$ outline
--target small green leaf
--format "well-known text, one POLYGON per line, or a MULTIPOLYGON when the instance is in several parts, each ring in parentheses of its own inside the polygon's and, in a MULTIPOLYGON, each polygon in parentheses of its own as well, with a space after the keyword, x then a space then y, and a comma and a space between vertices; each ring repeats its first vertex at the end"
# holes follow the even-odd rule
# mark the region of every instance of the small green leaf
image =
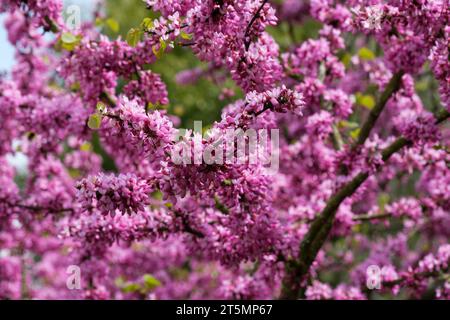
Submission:
POLYGON ((342 56, 341 61, 347 69, 349 67, 351 63, 351 60, 352 56, 348 53, 346 53, 342 56))
POLYGON ((146 106, 146 111, 154 110, 156 109, 155 105, 151 102, 148 102, 146 106))
POLYGON ((153 28, 154 26, 153 21, 152 19, 147 17, 148 18, 144 18, 141 25, 143 29, 148 30, 153 28))
POLYGON ((93 147, 92 149, 92 144, 88 142, 83 143, 80 147, 80 150, 83 151, 88 152, 92 151, 93 147))
POLYGON ((72 168, 70 168, 69 167, 68 172, 71 178, 76 179, 80 177, 81 175, 81 174, 80 170, 72 168))
POLYGON ((183 31, 182 30, 180 34, 181 38, 182 38, 186 40, 190 40, 192 39, 192 35, 189 34, 183 31))
POLYGON ((96 27, 100 27, 103 26, 104 22, 103 19, 102 19, 98 17, 95 19, 95 25, 96 27))
POLYGON ((63 43, 62 46, 62 48, 68 51, 72 51, 74 50, 76 46, 73 44, 67 44, 63 43))
POLYGON ((173 207, 173 204, 169 202, 165 204, 166 207, 170 209, 171 208, 173 207))
POLYGON ((70 87, 70 89, 72 92, 76 92, 80 90, 80 83, 78 82, 73 83, 70 87))
POLYGON ((161 38, 160 40, 160 44, 163 51, 163 53, 166 49, 167 45, 165 41, 161 38))
POLYGON ((131 29, 130 29, 127 35, 126 40, 129 45, 133 47, 135 47, 138 43, 140 39, 141 35, 141 31, 138 29, 133 28, 131 29))
POLYGON ((358 104, 363 106, 370 110, 374 108, 376 104, 375 99, 372 95, 368 95, 358 94, 356 96, 356 101, 358 104))
POLYGON ((371 60, 375 59, 376 56, 375 55, 371 50, 366 47, 362 47, 358 52, 359 57, 364 60, 371 60))
POLYGON ((152 49, 152 51, 154 54, 158 59, 160 58, 160 54, 158 48, 157 50, 156 46, 153 46, 152 49))
POLYGON ((149 274, 145 274, 143 277, 146 288, 150 290, 161 285, 161 282, 158 280, 153 276, 149 274))
POLYGON ((90 116, 88 120, 88 127, 93 130, 97 130, 99 129, 101 125, 102 117, 100 114, 96 113, 90 116))
POLYGON ((160 41, 159 49, 158 50, 156 46, 151 47, 153 52, 157 58, 157 59, 161 59, 163 54, 164 53, 167 46, 166 42, 161 38, 160 41))
POLYGON ((215 204, 215 208, 218 210, 222 213, 228 215, 229 213, 229 211, 227 207, 223 204, 221 202, 218 196, 216 194, 214 197, 215 204))
POLYGON ((151 194, 152 198, 156 199, 157 200, 162 201, 163 199, 163 193, 159 190, 157 190, 152 193, 151 194))
POLYGON ((361 130, 360 128, 353 130, 350 132, 350 136, 355 140, 358 138, 361 130))
POLYGON ((69 32, 66 32, 61 35, 60 41, 57 42, 60 43, 56 46, 59 46, 64 49, 68 51, 73 51, 75 48, 80 42, 83 36, 79 35, 76 36, 69 32))
POLYGON ((61 35, 61 39, 64 44, 73 44, 79 41, 77 37, 71 33, 70 32, 66 32, 61 35))
POLYGON ((116 33, 119 32, 120 27, 118 22, 114 19, 112 18, 108 18, 106 21, 106 23, 111 30, 116 33))
POLYGON ((123 292, 126 293, 133 293, 141 290, 141 288, 139 284, 133 283, 128 283, 130 284, 126 284, 122 289, 123 292))
POLYGON ((223 184, 226 186, 231 186, 233 184, 231 180, 227 179, 225 179, 224 181, 223 179, 223 184))

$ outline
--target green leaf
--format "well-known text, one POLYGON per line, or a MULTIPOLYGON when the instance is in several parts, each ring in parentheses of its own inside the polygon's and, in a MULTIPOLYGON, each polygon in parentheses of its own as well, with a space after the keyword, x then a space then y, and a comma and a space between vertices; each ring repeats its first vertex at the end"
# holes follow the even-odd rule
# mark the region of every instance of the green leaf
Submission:
POLYGON ((61 35, 61 39, 64 44, 73 44, 79 41, 79 40, 76 36, 69 32, 66 32, 61 35))
POLYGON ((161 38, 160 41, 159 49, 158 50, 156 46, 151 47, 153 52, 157 58, 157 59, 161 59, 163 54, 164 53, 167 46, 166 42, 161 38))
POLYGON ((218 196, 216 195, 214 196, 215 204, 215 208, 221 212, 222 213, 228 215, 229 213, 229 211, 227 207, 223 204, 221 202, 218 196))
POLYGON ((375 59, 376 56, 375 55, 371 50, 366 47, 362 47, 358 52, 359 57, 364 60, 371 60, 375 59))
POLYGON ((162 51, 161 54, 165 52, 167 45, 165 41, 161 38, 160 41, 160 51, 162 51))
POLYGON ((66 32, 61 35, 61 36, 59 44, 61 47, 62 48, 68 51, 73 51, 75 48, 80 42, 82 38, 80 35, 76 36, 69 32, 66 32))
POLYGON ((163 193, 159 190, 157 190, 152 193, 151 194, 152 198, 157 199, 155 200, 162 201, 163 199, 163 193))
POLYGON ((87 152, 91 152, 93 148, 92 149, 92 144, 88 142, 83 143, 80 147, 80 150, 83 151, 87 152))
POLYGON ((80 90, 80 83, 78 82, 73 83, 70 87, 70 89, 72 92, 76 92, 80 90))
POLYGON ((103 26, 104 22, 103 19, 102 19, 98 17, 95 19, 95 25, 96 27, 100 27, 103 26))
POLYGON ((101 125, 102 117, 100 114, 96 113, 90 116, 88 120, 88 127, 93 130, 97 130, 99 129, 101 125))
POLYGON ((133 28, 131 29, 130 29, 127 35, 126 40, 129 45, 133 47, 135 47, 138 43, 140 39, 141 35, 141 31, 139 29, 133 28))
POLYGON ((81 177, 81 171, 77 169, 72 168, 68 168, 68 172, 71 178, 76 179, 80 177, 81 177))
POLYGON ((361 130, 360 128, 353 130, 350 132, 350 136, 355 140, 358 138, 361 130))
POLYGON ((233 185, 232 180, 226 179, 224 181, 223 179, 223 183, 225 186, 229 186, 233 185))
POLYGON ((145 274, 143 277, 146 288, 150 290, 161 285, 161 282, 155 278, 155 277, 150 274, 145 274))
POLYGON ((146 106, 146 111, 154 110, 156 109, 155 105, 151 102, 148 102, 146 106))
POLYGON ((147 17, 148 18, 144 18, 141 24, 142 28, 146 30, 152 29, 154 25, 152 19, 147 17))
POLYGON ((120 26, 119 28, 119 24, 115 19, 111 18, 108 18, 106 21, 106 23, 111 30, 116 33, 119 32, 120 26))
POLYGON ((181 38, 182 38, 186 40, 190 40, 192 39, 192 35, 189 34, 183 31, 182 30, 180 34, 181 38))
POLYGON ((348 53, 346 53, 342 56, 341 61, 347 69, 349 67, 351 63, 351 60, 352 56, 348 53))
POLYGON ((139 284, 133 283, 128 283, 130 284, 126 284, 122 289, 123 292, 127 293, 131 293, 135 292, 140 291, 141 288, 139 284))
POLYGON ((375 106, 376 105, 375 98, 371 95, 365 95, 358 93, 360 94, 356 94, 356 101, 358 104, 363 106, 370 110, 372 110, 375 106))

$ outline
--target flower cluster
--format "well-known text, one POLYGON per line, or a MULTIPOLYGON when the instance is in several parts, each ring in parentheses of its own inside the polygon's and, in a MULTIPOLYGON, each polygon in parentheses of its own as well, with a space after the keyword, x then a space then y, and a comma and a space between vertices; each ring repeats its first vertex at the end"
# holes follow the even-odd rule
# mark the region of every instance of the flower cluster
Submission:
POLYGON ((140 179, 130 174, 116 176, 118 177, 100 174, 99 176, 91 176, 79 182, 76 187, 78 189, 77 198, 81 205, 83 210, 88 211, 96 209, 104 215, 109 215, 114 216, 118 213, 127 214, 133 214, 144 210, 145 206, 149 204, 149 194, 151 191, 151 187, 148 181, 140 179))
POLYGON ((157 111, 146 111, 147 107, 138 104, 136 100, 130 101, 126 98, 119 102, 119 106, 106 115, 104 140, 108 148, 111 148, 112 153, 118 152, 123 154, 124 149, 129 150, 130 154, 134 154, 140 158, 145 157, 150 157, 153 159, 159 159, 165 155, 166 150, 173 141, 175 132, 173 124, 163 112, 157 111), (121 144, 123 147, 118 149, 121 144))
POLYGON ((0 5, 8 38, 15 50, 15 65, 0 79, 0 299, 322 299, 425 298, 450 299, 448 278, 450 250, 450 136, 447 121, 450 116, 449 15, 447 1, 225 0, 147 0, 140 4, 147 17, 134 25, 124 38, 112 35, 117 23, 98 6, 94 21, 88 21, 75 31, 65 26, 62 20, 63 0, 5 0, 0 5), (68 267, 81 267, 81 290, 67 289, 68 267), (195 119, 207 120, 208 130, 183 130, 195 119))

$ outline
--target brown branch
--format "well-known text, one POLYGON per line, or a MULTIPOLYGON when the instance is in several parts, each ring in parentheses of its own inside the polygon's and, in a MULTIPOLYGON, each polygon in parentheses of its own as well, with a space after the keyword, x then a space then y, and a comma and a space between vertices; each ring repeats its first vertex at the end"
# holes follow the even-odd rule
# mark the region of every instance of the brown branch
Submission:
MULTIPOLYGON (((368 171, 360 173, 344 186, 330 198, 320 215, 315 219, 300 245, 299 257, 286 263, 286 272, 283 281, 283 285, 281 299, 296 299, 303 296, 305 288, 302 282, 307 274, 319 251, 326 240, 332 228, 336 213, 340 205, 346 198, 351 196, 366 180, 370 175, 368 171)), ((389 160, 391 156, 402 149, 410 143, 406 138, 400 137, 381 152, 384 163, 389 160)), ((436 117, 436 123, 440 124, 450 117, 450 113, 444 109, 436 117)))
POLYGON ((8 207, 13 208, 18 208, 35 212, 44 211, 55 213, 60 212, 74 212, 74 208, 54 208, 38 206, 27 205, 19 203, 12 203, 5 199, 0 199, 0 204, 3 203, 7 205, 8 207))
POLYGON ((383 92, 379 100, 375 106, 371 111, 359 134, 357 141, 352 145, 352 149, 355 150, 359 146, 363 145, 369 136, 371 131, 375 125, 378 119, 385 107, 387 103, 394 93, 395 93, 400 89, 402 77, 405 74, 401 71, 393 75, 384 91, 383 92))
POLYGON ((246 51, 248 51, 250 44, 249 34, 251 30, 251 28, 255 22, 257 18, 259 18, 260 13, 262 10, 264 6, 268 1, 269 0, 264 0, 247 26, 244 37, 246 51))
POLYGON ((383 281, 382 283, 382 287, 389 287, 387 288, 393 287, 397 285, 403 284, 405 282, 409 282, 407 281, 411 278, 416 279, 421 279, 438 276, 442 274, 446 274, 450 269, 450 267, 448 267, 442 270, 428 271, 427 271, 419 273, 413 273, 410 275, 406 275, 399 278, 395 280, 389 281, 383 281))
POLYGON ((352 218, 353 221, 368 221, 372 220, 383 219, 391 217, 391 214, 389 213, 378 213, 380 214, 375 214, 359 215, 352 218))

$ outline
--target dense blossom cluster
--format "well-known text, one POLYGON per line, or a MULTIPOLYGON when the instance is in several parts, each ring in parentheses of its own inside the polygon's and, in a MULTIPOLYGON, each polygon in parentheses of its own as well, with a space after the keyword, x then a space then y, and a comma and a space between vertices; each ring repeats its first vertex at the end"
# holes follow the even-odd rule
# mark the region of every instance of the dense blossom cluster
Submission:
POLYGON ((79 191, 77 197, 84 210, 90 210, 95 209, 106 215, 115 216, 116 213, 131 214, 143 211, 145 206, 149 204, 149 194, 151 189, 147 181, 139 179, 130 174, 114 177, 103 175, 95 176, 91 176, 79 182, 76 187, 79 191))
MULTIPOLYGON (((232 0, 145 0, 141 8, 159 13, 157 19, 146 18, 138 28, 130 29, 128 40, 107 38, 93 22, 85 23, 77 30, 68 30, 62 18, 63 1, 7 0, 0 4, 9 40, 16 48, 16 64, 8 75, 0 78, 0 299, 300 299, 361 299, 403 297, 449 299, 450 229, 450 134, 446 120, 450 117, 449 7, 447 1, 232 0), (178 44, 208 66, 184 71, 177 75, 179 85, 192 84, 207 74, 221 73, 221 80, 233 80, 243 97, 229 103, 206 133, 177 129, 180 119, 164 108, 170 104, 165 78, 151 69, 152 64, 178 44), (229 131, 267 130, 269 139, 279 133, 279 143, 266 149, 279 159, 275 173, 260 150, 242 149, 227 136, 229 131), (72 291, 67 285, 67 267, 75 265, 81 268, 81 288, 72 291), (295 28, 313 20, 317 32, 299 41, 295 28), (278 43, 273 29, 289 29, 289 45, 278 43), (367 286, 369 268, 375 266, 379 271, 374 288, 367 286), (233 161, 209 161, 207 156, 232 155, 233 161), (423 100, 423 91, 433 93, 432 99, 423 100), (174 157, 184 151, 184 162, 174 157), (25 170, 16 164, 23 158, 25 170)), ((235 96, 224 88, 220 101, 228 101, 235 96)))

